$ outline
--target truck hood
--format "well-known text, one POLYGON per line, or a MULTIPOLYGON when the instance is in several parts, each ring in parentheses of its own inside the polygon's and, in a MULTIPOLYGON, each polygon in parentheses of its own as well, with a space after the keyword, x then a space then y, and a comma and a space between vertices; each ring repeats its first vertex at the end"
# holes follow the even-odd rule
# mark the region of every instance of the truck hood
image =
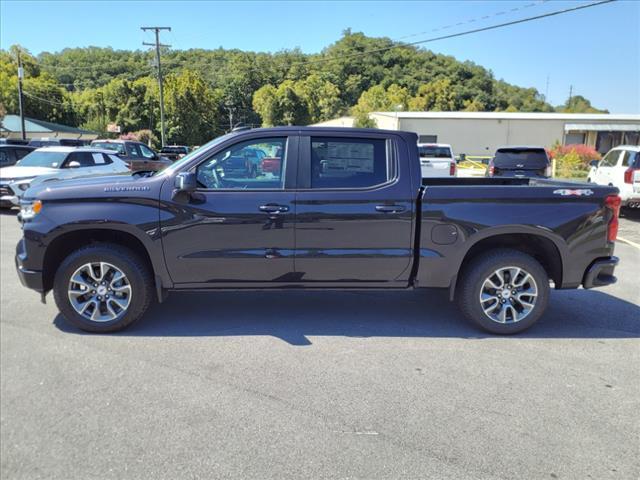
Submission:
POLYGON ((129 173, 124 173, 107 176, 94 176, 80 177, 52 182, 44 182, 28 189, 23 198, 28 199, 33 199, 37 198, 45 201, 54 200, 68 200, 97 198, 140 197, 158 198, 153 192, 158 190, 164 179, 163 177, 146 177, 134 176, 129 173))
POLYGON ((6 181, 9 180, 15 180, 25 178, 31 178, 43 175, 53 174, 60 171, 59 169, 46 167, 30 167, 26 166, 24 167, 17 165, 15 166, 11 166, 0 169, 0 180, 6 181))

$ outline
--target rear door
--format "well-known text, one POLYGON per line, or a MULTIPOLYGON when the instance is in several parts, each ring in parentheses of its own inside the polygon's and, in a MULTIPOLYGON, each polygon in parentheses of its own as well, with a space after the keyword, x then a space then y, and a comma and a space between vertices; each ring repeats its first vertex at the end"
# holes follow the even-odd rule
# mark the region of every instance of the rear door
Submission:
POLYGON ((301 136, 298 181, 299 188, 296 197, 296 250, 295 269, 300 281, 309 286, 326 284, 347 286, 406 285, 412 258, 412 242, 415 192, 411 192, 411 179, 399 177, 400 170, 409 178, 409 153, 404 142, 399 142, 399 137, 374 134, 358 136, 331 133, 331 136, 301 136))

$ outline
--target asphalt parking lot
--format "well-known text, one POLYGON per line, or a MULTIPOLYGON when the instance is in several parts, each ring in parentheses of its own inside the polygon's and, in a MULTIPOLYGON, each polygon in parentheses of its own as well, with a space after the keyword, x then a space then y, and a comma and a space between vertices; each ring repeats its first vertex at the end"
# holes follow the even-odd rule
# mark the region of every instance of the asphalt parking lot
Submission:
MULTIPOLYGON (((43 306, 36 294, 21 287, 14 272, 13 251, 21 231, 14 215, 0 215, 1 353, 0 477, 4 479, 174 478, 441 478, 470 479, 516 478, 635 479, 639 477, 640 391, 640 288, 638 282, 639 249, 619 242, 619 283, 606 289, 553 292, 547 315, 533 329, 517 337, 492 337, 470 327, 440 292, 334 293, 330 292, 173 294, 128 331, 113 335, 87 335, 64 324, 50 296, 43 306)), ((620 234, 640 242, 640 222, 625 217, 620 234)))

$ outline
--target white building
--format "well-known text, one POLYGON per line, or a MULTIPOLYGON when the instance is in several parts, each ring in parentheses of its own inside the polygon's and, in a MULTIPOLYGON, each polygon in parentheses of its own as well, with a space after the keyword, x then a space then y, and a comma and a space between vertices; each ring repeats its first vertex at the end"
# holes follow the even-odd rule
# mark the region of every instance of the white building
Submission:
MULTIPOLYGON (((622 144, 640 145, 640 114, 586 114, 540 113, 480 112, 373 112, 369 116, 376 121, 377 127, 383 129, 412 131, 418 133, 421 143, 450 143, 457 154, 463 153, 469 156, 481 156, 492 155, 496 148, 503 145, 536 145, 551 147, 556 141, 565 144, 584 144, 592 146, 603 154, 613 147, 622 144)), ((353 120, 349 116, 316 124, 322 126, 353 126, 353 120)))

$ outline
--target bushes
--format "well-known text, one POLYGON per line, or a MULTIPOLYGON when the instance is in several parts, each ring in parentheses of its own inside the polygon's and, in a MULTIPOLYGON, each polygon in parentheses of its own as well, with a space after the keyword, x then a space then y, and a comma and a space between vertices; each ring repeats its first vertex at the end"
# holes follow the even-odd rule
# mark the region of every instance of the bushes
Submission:
POLYGON ((566 145, 561 145, 556 143, 549 152, 549 156, 556 161, 556 176, 567 178, 585 178, 588 174, 590 167, 590 162, 594 160, 601 160, 601 155, 593 148, 582 144, 566 145))

